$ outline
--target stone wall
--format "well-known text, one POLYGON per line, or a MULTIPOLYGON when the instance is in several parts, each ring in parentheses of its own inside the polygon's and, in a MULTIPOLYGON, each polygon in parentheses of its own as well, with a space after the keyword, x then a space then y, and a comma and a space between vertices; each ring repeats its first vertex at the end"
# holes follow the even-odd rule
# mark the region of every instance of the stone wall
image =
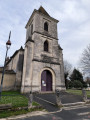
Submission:
MULTIPOLYGON (((33 42, 28 41, 25 46, 24 57, 23 71, 22 81, 21 85, 22 84, 21 88, 21 92, 24 93, 25 89, 24 91, 25 87, 28 88, 28 85, 30 87, 32 79, 32 66, 33 52, 33 42)), ((30 93, 30 88, 29 91, 30 93)))
POLYGON ((16 77, 16 89, 19 90, 20 90, 21 86, 22 75, 23 67, 23 63, 24 55, 23 51, 19 51, 19 57, 17 63, 16 77))
POLYGON ((43 14, 36 13, 35 16, 34 21, 35 19, 35 27, 34 31, 35 31, 40 33, 49 35, 51 37, 57 38, 57 22, 51 19, 50 17, 46 16, 43 14), (48 34, 45 30, 44 32, 44 23, 47 22, 48 22, 48 34))
POLYGON ((33 33, 43 34, 44 35, 48 36, 52 38, 58 39, 57 30, 57 23, 58 21, 54 19, 52 19, 52 17, 47 16, 43 14, 38 13, 40 12, 35 12, 33 16, 31 18, 29 22, 29 25, 27 26, 26 35, 26 40, 30 37, 32 37, 31 30, 31 26, 33 23, 33 33), (48 32, 44 30, 44 23, 47 22, 48 24, 48 32))
POLYGON ((18 50, 16 54, 15 53, 15 57, 14 55, 8 64, 7 63, 7 68, 8 70, 12 70, 16 72, 16 81, 15 86, 16 90, 20 90, 21 86, 22 75, 23 67, 24 51, 25 50, 21 49, 19 50, 18 50))
MULTIPOLYGON (((16 74, 12 71, 7 71, 6 73, 5 71, 3 82, 3 91, 12 90, 16 89, 15 88, 16 76, 16 74)), ((2 73, 1 71, 0 74, 0 82, 1 84, 2 73)))

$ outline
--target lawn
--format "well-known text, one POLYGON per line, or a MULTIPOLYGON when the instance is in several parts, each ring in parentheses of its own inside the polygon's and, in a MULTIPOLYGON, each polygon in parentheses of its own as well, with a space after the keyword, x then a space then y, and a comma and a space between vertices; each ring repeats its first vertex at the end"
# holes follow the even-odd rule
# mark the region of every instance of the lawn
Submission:
POLYGON ((6 92, 2 92, 2 97, 0 101, 0 104, 6 104, 11 103, 13 107, 23 107, 28 105, 28 100, 25 96, 21 95, 18 91, 10 91, 6 92))
MULTIPOLYGON (((78 95, 82 95, 82 90, 79 90, 67 89, 66 92, 78 95)), ((90 99, 90 91, 88 91, 90 90, 86 91, 88 99, 89 97, 90 99)))
POLYGON ((23 110, 13 111, 0 111, 0 118, 4 118, 12 116, 20 115, 21 114, 25 114, 29 112, 36 111, 42 111, 44 109, 42 108, 32 108, 30 109, 25 110, 21 109, 23 110))
MULTIPOLYGON (((23 95, 22 95, 17 91, 9 91, 7 92, 2 92, 2 97, 0 101, 0 104, 6 104, 11 103, 13 108, 23 107, 27 107, 28 105, 28 99, 23 95)), ((3 118, 15 115, 24 114, 28 113, 29 112, 38 110, 42 110, 42 108, 34 108, 30 109, 29 110, 27 109, 25 110, 21 109, 23 110, 13 111, 4 110, 6 111, 0 111, 0 118, 3 118)), ((33 101, 32 105, 35 106, 39 106, 39 104, 33 101)))

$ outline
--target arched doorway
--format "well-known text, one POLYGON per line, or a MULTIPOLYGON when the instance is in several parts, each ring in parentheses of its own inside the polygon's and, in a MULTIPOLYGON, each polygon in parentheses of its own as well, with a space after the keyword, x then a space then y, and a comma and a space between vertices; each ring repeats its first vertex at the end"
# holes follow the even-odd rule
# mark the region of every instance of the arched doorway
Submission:
POLYGON ((41 75, 41 91, 52 91, 52 75, 50 71, 48 70, 44 70, 41 75))

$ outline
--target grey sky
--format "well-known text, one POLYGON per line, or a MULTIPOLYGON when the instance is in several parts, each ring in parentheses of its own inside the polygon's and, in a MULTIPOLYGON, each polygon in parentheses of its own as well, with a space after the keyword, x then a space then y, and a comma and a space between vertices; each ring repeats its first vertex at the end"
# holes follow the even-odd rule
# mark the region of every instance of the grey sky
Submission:
POLYGON ((11 38, 12 45, 9 51, 8 55, 11 56, 15 51, 15 50, 19 49, 21 45, 24 47, 25 39, 26 35, 25 26, 34 9, 38 9, 41 4, 49 14, 51 16, 59 20, 58 27, 58 33, 59 43, 63 49, 63 51, 64 59, 68 60, 73 66, 77 67, 81 54, 86 47, 90 42, 90 0, 0 0, 0 65, 1 67, 4 63, 4 60, 6 48, 5 44, 8 39, 9 32, 11 29, 12 33, 11 38))

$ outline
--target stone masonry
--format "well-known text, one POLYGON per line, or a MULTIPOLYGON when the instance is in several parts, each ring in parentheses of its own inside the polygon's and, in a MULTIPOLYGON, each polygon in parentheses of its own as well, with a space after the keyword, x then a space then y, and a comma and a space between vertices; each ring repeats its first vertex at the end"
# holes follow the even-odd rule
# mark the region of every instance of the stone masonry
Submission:
POLYGON ((41 92, 41 75, 44 70, 47 70, 51 72, 52 76, 52 91, 54 92, 56 89, 61 90, 65 89, 64 73, 63 68, 63 58, 62 49, 59 45, 58 43, 57 28, 57 24, 59 21, 51 17, 50 16, 45 10, 42 6, 37 10, 34 10, 31 16, 26 25, 26 40, 24 54, 23 74, 22 81, 21 92, 24 93, 32 91, 34 92, 36 91, 41 92), (44 51, 44 42, 47 41, 48 43, 48 52, 46 51, 44 51), (44 29, 44 25, 47 21, 48 27, 48 31, 45 31, 44 29))
POLYGON ((26 29, 26 35, 25 48, 23 49, 22 47, 14 53, 7 63, 7 70, 12 70, 14 71, 16 75, 14 89, 18 89, 21 90, 21 93, 30 93, 30 91, 35 92, 44 92, 50 91, 55 92, 55 90, 65 90, 64 72, 63 65, 63 56, 62 49, 58 43, 57 24, 59 21, 51 17, 45 10, 42 6, 37 10, 35 9, 32 14, 27 23, 25 27, 26 29))

